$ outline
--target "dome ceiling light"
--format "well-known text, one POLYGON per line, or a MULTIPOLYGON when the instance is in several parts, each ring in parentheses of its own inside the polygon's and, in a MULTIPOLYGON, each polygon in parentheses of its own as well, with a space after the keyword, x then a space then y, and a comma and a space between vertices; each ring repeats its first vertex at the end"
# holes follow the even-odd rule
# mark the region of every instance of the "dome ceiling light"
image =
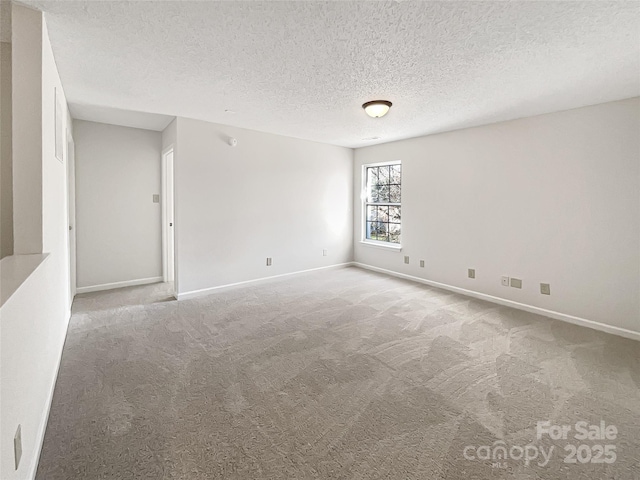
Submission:
POLYGON ((364 103, 362 106, 366 113, 371 117, 375 118, 379 118, 387 114, 392 104, 390 101, 382 100, 375 100, 364 103))

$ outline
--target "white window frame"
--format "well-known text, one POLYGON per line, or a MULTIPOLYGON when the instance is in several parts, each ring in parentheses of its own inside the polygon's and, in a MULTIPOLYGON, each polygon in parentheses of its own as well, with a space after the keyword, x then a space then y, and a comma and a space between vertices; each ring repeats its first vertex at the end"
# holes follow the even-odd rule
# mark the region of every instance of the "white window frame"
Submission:
MULTIPOLYGON (((362 165, 361 174, 361 236, 360 243, 364 245, 386 249, 396 250, 398 251, 402 249, 402 243, 398 244, 370 239, 366 238, 367 216, 367 168, 374 167, 394 165, 403 165, 400 160, 365 164, 362 165)), ((401 193, 402 191, 403 183, 401 179, 401 193)), ((397 205, 402 206, 402 201, 397 205)), ((403 224, 402 217, 401 219, 401 225, 403 224)))

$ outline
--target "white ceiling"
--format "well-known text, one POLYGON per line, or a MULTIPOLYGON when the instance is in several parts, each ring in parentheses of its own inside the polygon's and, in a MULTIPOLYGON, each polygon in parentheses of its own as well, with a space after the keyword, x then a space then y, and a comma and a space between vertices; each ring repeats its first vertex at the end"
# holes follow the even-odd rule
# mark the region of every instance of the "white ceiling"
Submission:
POLYGON ((300 2, 66 1, 30 1, 23 2, 44 10, 58 67, 70 103, 78 105, 182 116, 351 147, 356 147, 604 102, 640 95, 640 3, 599 1, 437 2, 300 2), (360 105, 371 99, 388 99, 395 105, 383 119, 370 119, 360 105))

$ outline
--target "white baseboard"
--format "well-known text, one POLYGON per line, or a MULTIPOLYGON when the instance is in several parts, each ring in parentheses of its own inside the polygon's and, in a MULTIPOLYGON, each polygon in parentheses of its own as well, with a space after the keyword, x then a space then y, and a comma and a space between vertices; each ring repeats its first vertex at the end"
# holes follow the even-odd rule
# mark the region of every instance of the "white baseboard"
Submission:
POLYGON ((269 281, 274 279, 297 275, 317 271, 336 268, 344 268, 353 265, 352 261, 344 263, 338 264, 304 270, 267 277, 245 281, 208 288, 190 291, 182 293, 176 293, 175 295, 178 300, 185 300, 202 296, 241 286, 245 286, 251 284, 256 284, 269 281))
POLYGON ((132 280, 98 285, 82 287, 78 287, 76 290, 76 294, 86 293, 100 291, 114 289, 126 287, 143 285, 162 282, 163 280, 162 275, 157 277, 153 277, 142 279, 132 280))
POLYGON ((357 262, 352 262, 352 265, 361 268, 420 283, 454 292, 479 299, 533 313, 541 315, 558 320, 612 334, 635 340, 640 341, 640 332, 630 330, 586 319, 509 300, 502 298, 465 289, 393 271, 357 262))

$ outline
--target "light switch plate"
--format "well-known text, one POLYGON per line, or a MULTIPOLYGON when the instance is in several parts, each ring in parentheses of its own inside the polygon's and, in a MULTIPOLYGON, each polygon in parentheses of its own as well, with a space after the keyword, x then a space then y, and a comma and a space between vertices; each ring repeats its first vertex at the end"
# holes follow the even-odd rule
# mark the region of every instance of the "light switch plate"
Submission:
POLYGON ((15 466, 15 470, 17 470, 19 466, 21 458, 22 452, 21 429, 21 425, 19 424, 16 431, 14 438, 14 448, 15 466))
POLYGON ((512 278, 510 280, 510 286, 514 288, 518 288, 521 289, 522 287, 522 279, 512 278))
POLYGON ((546 283, 540 283, 540 293, 546 295, 550 295, 550 284, 546 283))

